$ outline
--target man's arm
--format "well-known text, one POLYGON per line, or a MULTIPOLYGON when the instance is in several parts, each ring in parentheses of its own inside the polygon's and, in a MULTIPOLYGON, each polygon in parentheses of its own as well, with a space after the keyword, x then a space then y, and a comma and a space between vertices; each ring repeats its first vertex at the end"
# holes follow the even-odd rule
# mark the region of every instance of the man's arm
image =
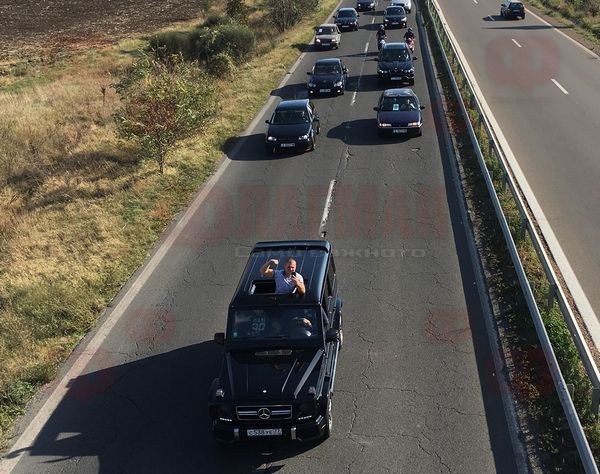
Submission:
POLYGON ((297 289, 297 293, 301 295, 302 296, 304 296, 305 292, 305 287, 302 276, 295 276, 297 277, 292 277, 292 282, 296 285, 297 289))
POLYGON ((274 269, 270 268, 271 264, 277 266, 279 262, 277 259, 270 259, 261 267, 260 271, 261 275, 272 278, 273 276, 274 278, 274 269))

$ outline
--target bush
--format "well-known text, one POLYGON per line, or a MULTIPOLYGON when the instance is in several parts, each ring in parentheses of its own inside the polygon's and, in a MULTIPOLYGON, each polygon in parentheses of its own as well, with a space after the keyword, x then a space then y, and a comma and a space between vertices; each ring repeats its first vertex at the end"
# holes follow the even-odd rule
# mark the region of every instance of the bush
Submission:
POLYGON ((233 72, 235 68, 235 64, 232 58, 225 52, 221 52, 211 59, 207 66, 209 72, 214 76, 219 77, 228 76, 233 72))
POLYGON ((192 32, 165 32, 154 35, 150 40, 150 45, 151 49, 157 52, 160 57, 167 57, 176 54, 182 54, 187 59, 192 59, 194 56, 193 44, 191 40, 192 36, 192 32))
POLYGON ((244 0, 227 0, 226 12, 229 17, 233 19, 237 22, 242 24, 246 23, 247 17, 249 13, 249 8, 244 2, 244 0))
POLYGON ((212 47, 212 57, 222 52, 227 52, 231 58, 239 62, 247 59, 252 55, 256 46, 256 40, 254 32, 246 26, 240 25, 225 25, 218 28, 212 47))
POLYGON ((199 28, 205 27, 203 28, 210 28, 222 25, 232 24, 232 20, 228 16, 213 14, 208 16, 204 23, 199 28))

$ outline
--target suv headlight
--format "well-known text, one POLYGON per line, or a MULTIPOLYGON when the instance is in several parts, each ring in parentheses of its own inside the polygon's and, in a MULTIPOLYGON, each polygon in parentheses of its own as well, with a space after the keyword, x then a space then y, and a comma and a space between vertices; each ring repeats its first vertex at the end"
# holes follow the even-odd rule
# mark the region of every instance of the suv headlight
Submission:
POLYGON ((297 138, 300 140, 308 140, 309 136, 308 132, 307 134, 303 135, 297 138))
POLYGON ((378 69, 378 72, 381 74, 386 74, 390 71, 382 69, 378 69))
POLYGON ((309 82, 308 85, 308 87, 315 87, 316 85, 315 83, 311 82, 309 82))
POLYGON ((234 418, 234 411, 232 406, 230 405, 219 405, 216 410, 219 420, 224 421, 232 422, 234 418))
POLYGON ((384 123, 380 122, 378 125, 380 126, 378 127, 391 127, 391 124, 389 123, 384 123))
POLYGON ((420 123, 418 122, 410 122, 409 121, 408 126, 420 126, 420 123))
POLYGON ((332 38, 331 41, 333 43, 337 43, 337 39, 336 38, 332 38))
POLYGON ((272 136, 268 136, 267 139, 267 141, 271 142, 275 142, 277 140, 276 138, 272 136))
POLYGON ((316 413, 316 408, 314 402, 303 402, 299 407, 298 419, 299 421, 308 419, 315 415, 316 413))
POLYGON ((315 40, 316 43, 320 43, 321 41, 321 39, 317 38, 315 40))
POLYGON ((334 87, 341 87, 343 83, 341 80, 339 81, 338 81, 334 83, 334 87))

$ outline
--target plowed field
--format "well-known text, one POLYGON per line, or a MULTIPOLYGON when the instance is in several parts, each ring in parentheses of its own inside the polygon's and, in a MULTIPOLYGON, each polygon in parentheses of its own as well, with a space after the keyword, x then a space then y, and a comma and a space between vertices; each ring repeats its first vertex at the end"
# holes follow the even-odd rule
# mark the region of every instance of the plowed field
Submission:
POLYGON ((0 60, 15 55, 19 56, 41 50, 49 52, 107 44, 126 37, 153 30, 173 22, 189 20, 197 16, 201 9, 202 0, 0 0, 0 60))

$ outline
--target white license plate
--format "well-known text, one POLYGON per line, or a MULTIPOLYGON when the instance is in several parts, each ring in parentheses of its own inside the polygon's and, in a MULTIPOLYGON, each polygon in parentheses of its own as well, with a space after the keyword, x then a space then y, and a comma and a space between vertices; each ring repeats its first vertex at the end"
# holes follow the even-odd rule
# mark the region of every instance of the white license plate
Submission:
POLYGON ((247 432, 247 436, 250 437, 277 436, 281 436, 282 434, 282 428, 278 428, 276 429, 248 429, 247 432))
POLYGON ((390 79, 393 81, 399 81, 403 79, 400 77, 391 77, 390 79))
POLYGON ((283 143, 279 146, 284 147, 295 147, 295 143, 283 143))
POLYGON ((407 130, 405 129, 394 129, 393 132, 394 133, 402 134, 403 133, 407 133, 407 130))
POLYGON ((393 25, 398 25, 399 23, 400 22, 396 22, 394 21, 390 23, 393 25))
POLYGON ((331 92, 331 89, 320 89, 319 92, 322 93, 326 93, 331 92))

